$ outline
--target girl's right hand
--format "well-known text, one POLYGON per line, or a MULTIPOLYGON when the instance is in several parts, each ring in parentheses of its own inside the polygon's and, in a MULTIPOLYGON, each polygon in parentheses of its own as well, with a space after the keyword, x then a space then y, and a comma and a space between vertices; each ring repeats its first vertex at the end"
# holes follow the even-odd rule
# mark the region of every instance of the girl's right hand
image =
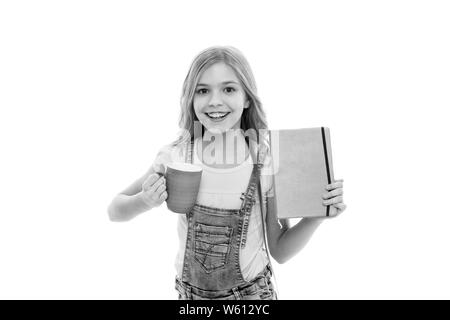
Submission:
POLYGON ((154 174, 149 175, 142 185, 141 198, 145 204, 149 207, 149 209, 156 207, 160 205, 167 199, 168 195, 166 191, 165 178, 161 175, 157 173, 152 173, 154 174))

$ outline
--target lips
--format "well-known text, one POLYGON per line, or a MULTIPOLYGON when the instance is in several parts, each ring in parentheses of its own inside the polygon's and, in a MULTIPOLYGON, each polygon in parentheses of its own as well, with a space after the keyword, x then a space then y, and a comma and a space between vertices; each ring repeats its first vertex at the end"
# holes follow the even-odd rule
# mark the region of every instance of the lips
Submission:
POLYGON ((215 121, 220 121, 227 117, 230 112, 212 112, 208 113, 205 113, 208 117, 210 120, 215 121))

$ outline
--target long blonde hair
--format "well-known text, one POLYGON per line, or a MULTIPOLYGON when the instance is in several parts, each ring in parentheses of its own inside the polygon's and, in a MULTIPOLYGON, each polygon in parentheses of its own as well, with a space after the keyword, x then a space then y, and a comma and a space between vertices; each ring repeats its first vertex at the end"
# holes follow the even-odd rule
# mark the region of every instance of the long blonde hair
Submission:
POLYGON ((256 132, 256 136, 249 135, 250 139, 266 144, 266 134, 260 134, 268 130, 268 126, 265 113, 263 109, 262 104, 257 94, 257 89, 255 80, 252 71, 248 62, 242 53, 237 49, 231 46, 213 46, 202 51, 196 56, 192 62, 188 73, 184 81, 180 102, 181 108, 179 123, 180 132, 179 136, 175 142, 173 142, 173 146, 187 142, 194 139, 194 124, 198 119, 194 111, 193 102, 196 88, 199 80, 203 72, 212 65, 219 62, 223 62, 227 65, 232 68, 242 85, 249 103, 249 107, 244 110, 241 119, 241 129, 245 132, 256 132), (260 137, 264 137, 263 141, 260 137))

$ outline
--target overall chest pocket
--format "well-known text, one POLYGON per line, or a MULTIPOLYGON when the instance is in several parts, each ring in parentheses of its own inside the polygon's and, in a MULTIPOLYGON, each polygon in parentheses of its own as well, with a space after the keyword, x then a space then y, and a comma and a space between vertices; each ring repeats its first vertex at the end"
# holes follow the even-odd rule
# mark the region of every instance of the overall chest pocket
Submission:
POLYGON ((225 226, 212 226, 199 223, 195 223, 194 250, 194 259, 199 262, 203 269, 208 273, 223 267, 227 264, 230 248, 230 244, 233 231, 233 228, 225 226))

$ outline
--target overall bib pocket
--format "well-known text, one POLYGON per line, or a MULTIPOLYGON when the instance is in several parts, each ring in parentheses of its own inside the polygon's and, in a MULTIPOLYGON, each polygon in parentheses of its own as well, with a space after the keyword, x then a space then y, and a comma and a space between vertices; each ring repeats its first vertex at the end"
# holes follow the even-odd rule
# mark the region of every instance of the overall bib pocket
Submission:
POLYGON ((233 228, 226 226, 213 226, 199 223, 195 223, 195 234, 194 239, 195 243, 194 248, 195 255, 194 256, 195 260, 199 263, 206 272, 209 273, 225 266, 227 262, 230 249, 230 242, 233 232, 233 228))

